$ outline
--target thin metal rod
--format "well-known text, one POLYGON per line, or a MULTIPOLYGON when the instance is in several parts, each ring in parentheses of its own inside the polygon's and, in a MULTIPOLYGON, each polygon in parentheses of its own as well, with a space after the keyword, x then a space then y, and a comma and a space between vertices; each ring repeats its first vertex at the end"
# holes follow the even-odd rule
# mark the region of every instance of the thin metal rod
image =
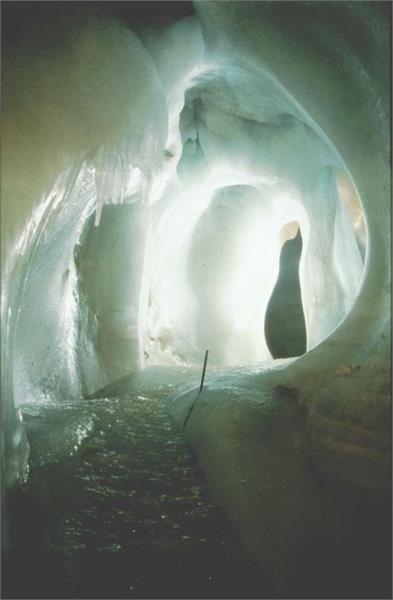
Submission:
POLYGON ((189 411, 183 423, 183 429, 184 431, 186 425, 193 410, 197 400, 202 391, 205 377, 207 363, 208 355, 208 351, 209 353, 208 349, 205 354, 204 362, 201 381, 200 387, 197 395, 189 410, 189 411))
POLYGON ((199 390, 199 394, 202 392, 204 380, 205 378, 206 369, 208 357, 209 350, 206 350, 205 355, 203 368, 201 382, 199 390))

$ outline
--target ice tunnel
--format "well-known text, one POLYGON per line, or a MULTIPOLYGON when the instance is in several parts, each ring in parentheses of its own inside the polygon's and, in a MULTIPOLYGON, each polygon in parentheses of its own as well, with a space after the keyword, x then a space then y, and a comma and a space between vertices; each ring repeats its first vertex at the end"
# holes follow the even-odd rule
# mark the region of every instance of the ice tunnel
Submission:
MULTIPOLYGON (((15 9, 5 2, 4 92, 2 190, 2 324, 4 480, 8 489, 27 476, 28 444, 18 408, 27 403, 80 401, 121 378, 149 367, 172 366, 195 369, 208 348, 210 369, 222 373, 202 395, 204 402, 194 410, 186 430, 215 492, 238 529, 247 552, 258 557, 263 536, 272 543, 271 557, 281 557, 273 578, 284 590, 293 575, 287 565, 295 541, 278 537, 261 513, 259 503, 278 515, 256 473, 272 469, 268 459, 260 453, 256 402, 266 394, 297 407, 301 414, 302 443, 290 434, 287 448, 280 445, 275 464, 286 465, 293 451, 301 462, 305 455, 330 477, 367 489, 389 490, 390 391, 389 256, 390 223, 388 3, 220 2, 196 2, 188 17, 174 16, 147 25, 114 2, 88 8, 80 3, 64 14, 63 26, 54 16, 45 36, 35 21, 29 31, 12 30, 15 9), (221 465, 237 451, 230 473, 221 465), (230 434, 236 440, 230 450, 223 439, 230 434), (234 490, 241 479, 243 492, 234 490), (215 430, 226 432, 217 440, 215 430)), ((190 391, 174 399, 172 412, 180 422, 194 397, 190 391)))
MULTIPOLYGON (((212 366, 237 366, 273 359, 265 340, 264 326, 267 304, 280 295, 280 286, 271 297, 279 272, 281 247, 285 240, 285 228, 296 218, 304 240, 302 256, 289 275, 299 279, 298 303, 305 320, 305 350, 311 350, 331 333, 349 311, 360 287, 363 267, 359 236, 344 201, 339 196, 337 176, 344 167, 340 158, 305 121, 286 91, 265 71, 255 72, 224 62, 207 66, 198 55, 189 70, 179 74, 185 105, 168 110, 169 137, 167 150, 163 138, 159 142, 145 141, 149 150, 133 158, 129 132, 112 151, 101 148, 94 159, 85 159, 79 168, 64 172, 46 197, 47 222, 41 237, 32 232, 22 264, 24 287, 15 330, 14 395, 16 406, 29 397, 90 393, 146 364, 198 365, 205 349, 209 347, 212 366), (63 344, 62 361, 54 350, 63 344), (30 245, 35 251, 27 258, 30 245)), ((364 228, 362 209, 349 175, 341 174, 358 206, 358 217, 364 228)))

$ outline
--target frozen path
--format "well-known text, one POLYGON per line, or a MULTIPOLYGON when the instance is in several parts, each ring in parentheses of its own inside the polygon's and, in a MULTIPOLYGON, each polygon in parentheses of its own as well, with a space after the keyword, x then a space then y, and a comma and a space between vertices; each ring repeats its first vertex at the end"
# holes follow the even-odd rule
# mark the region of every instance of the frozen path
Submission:
POLYGON ((215 499, 225 508, 237 533, 207 490, 205 479, 178 425, 169 417, 168 404, 181 422, 197 392, 176 395, 183 389, 198 388, 200 372, 164 367, 151 368, 113 383, 88 401, 70 404, 25 405, 24 415, 31 446, 30 475, 27 484, 10 503, 14 509, 9 533, 14 547, 8 554, 3 572, 3 595, 8 598, 302 598, 331 597, 384 598, 389 587, 390 557, 389 532, 385 527, 391 507, 389 494, 358 489, 332 480, 315 467, 307 450, 307 437, 296 398, 270 389, 271 376, 262 367, 207 372, 205 392, 200 396, 185 430, 204 469, 215 499), (243 557, 241 546, 259 561, 256 567, 243 557))
POLYGON ((259 588, 253 597, 266 593, 253 578, 251 566, 242 558, 230 525, 222 512, 209 498, 203 476, 182 434, 167 414, 166 401, 175 384, 190 380, 190 372, 159 369, 153 373, 127 378, 115 386, 118 395, 74 404, 25 406, 24 415, 31 445, 30 477, 22 492, 15 499, 11 531, 14 547, 6 562, 3 580, 5 597, 54 598, 139 598, 244 597, 248 590, 259 588))

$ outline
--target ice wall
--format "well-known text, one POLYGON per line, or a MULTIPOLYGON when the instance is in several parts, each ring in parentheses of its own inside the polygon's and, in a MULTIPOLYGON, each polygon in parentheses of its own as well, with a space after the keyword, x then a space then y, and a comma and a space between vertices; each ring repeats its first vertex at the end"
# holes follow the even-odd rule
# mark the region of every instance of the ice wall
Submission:
MULTIPOLYGON (((80 7, 76 6, 61 18, 51 18, 49 28, 47 21, 42 23, 42 28, 32 27, 16 47, 11 47, 4 56, 3 133, 4 150, 2 183, 3 209, 3 247, 21 228, 44 192, 48 193, 59 173, 67 168, 71 162, 88 155, 96 161, 98 187, 105 187, 105 173, 107 169, 118 171, 128 170, 130 157, 137 163, 143 162, 148 154, 148 172, 156 160, 158 147, 166 137, 166 109, 159 81, 149 55, 137 37, 120 22, 91 13, 81 16, 80 7), (146 153, 138 151, 142 145, 146 153), (106 167, 101 160, 104 153, 106 167)), ((122 194, 114 187, 110 194, 114 201, 122 194)), ((124 188, 126 174, 120 183, 124 188)))
POLYGON ((339 201, 336 188, 335 169, 341 165, 341 158, 316 133, 306 121, 306 117, 276 80, 265 70, 247 70, 240 66, 220 61, 215 69, 209 69, 197 76, 185 96, 185 105, 181 113, 180 126, 183 142, 183 152, 178 167, 179 176, 185 181, 222 177, 234 182, 237 178, 247 183, 259 181, 270 184, 276 212, 281 215, 282 224, 291 220, 291 216, 299 218, 305 241, 300 270, 302 297, 304 303, 307 332, 307 349, 311 349, 322 341, 337 326, 351 306, 361 282, 362 262, 349 218, 335 225, 346 212, 339 201), (348 239, 346 251, 335 264, 332 259, 333 251, 337 254, 339 241, 333 249, 335 227, 340 227, 340 235, 348 239), (338 263, 351 265, 346 272, 347 284, 340 279, 338 263), (285 195, 280 187, 281 181, 292 188, 292 192, 285 195))
POLYGON ((73 257, 73 248, 78 239, 85 219, 95 209, 94 176, 91 168, 85 163, 80 169, 78 165, 68 170, 59 177, 51 193, 44 202, 40 225, 30 235, 25 248, 19 254, 14 269, 15 280, 10 282, 11 289, 19 279, 23 282, 14 324, 13 344, 14 348, 13 375, 13 397, 16 405, 26 402, 56 398, 63 399, 79 398, 80 394, 79 378, 75 362, 77 321, 78 317, 78 298, 76 292, 76 272, 73 257))
POLYGON ((26 469, 26 443, 17 453, 13 443, 20 431, 14 404, 42 399, 53 401, 78 398, 82 389, 81 381, 94 379, 100 383, 99 361, 92 342, 95 333, 91 330, 81 345, 89 354, 82 366, 77 361, 80 324, 87 320, 84 300, 77 292, 77 274, 74 261, 74 248, 86 220, 97 207, 97 223, 103 202, 119 202, 140 190, 145 196, 162 154, 167 135, 166 105, 160 82, 148 53, 134 34, 118 21, 81 13, 77 5, 62 18, 53 18, 41 28, 34 24, 16 46, 6 44, 4 63, 2 191, 2 265, 8 265, 9 278, 3 280, 2 319, 8 333, 3 337, 2 356, 3 371, 2 390, 4 416, 7 417, 3 441, 10 486, 26 469))
MULTIPOLYGON (((315 261, 312 272, 317 282, 315 302, 312 294, 307 294, 308 329, 317 344, 328 321, 318 321, 317 306, 332 295, 334 319, 345 309, 346 293, 341 271, 351 264, 356 272, 359 256, 355 251, 350 262, 343 260, 342 246, 335 234, 349 218, 337 201, 334 180, 338 181, 339 192, 356 224, 358 203, 350 200, 356 188, 365 211, 366 228, 362 219, 355 226, 358 247, 367 229, 366 269, 360 290, 349 313, 323 342, 278 372, 237 375, 201 395, 186 430, 212 486, 234 522, 246 548, 262 565, 269 564, 275 589, 280 596, 291 595, 297 575, 299 545, 305 547, 303 520, 310 521, 313 510, 321 505, 314 497, 308 511, 305 479, 310 478, 313 490, 320 489, 314 480, 317 472, 331 490, 339 481, 354 488, 354 495, 378 491, 388 502, 391 494, 391 394, 390 241, 391 237, 390 200, 391 169, 389 163, 390 7, 385 3, 200 2, 196 4, 206 43, 212 56, 224 56, 242 60, 252 69, 268 67, 303 107, 302 117, 330 147, 334 144, 343 161, 338 177, 332 176, 329 161, 316 169, 314 178, 304 182, 303 205, 307 213, 302 229, 304 245, 302 263, 315 261), (280 435, 273 415, 268 406, 284 402, 286 415, 294 411, 288 434, 280 435), (328 286, 321 285, 320 262, 330 256, 326 274, 328 286), (282 486, 279 473, 288 473, 282 486), (292 503, 301 496, 297 511, 292 503), (298 523, 296 533, 288 524, 298 523), (272 447, 266 448, 266 440, 272 439, 272 447), (317 220, 323 214, 327 222, 317 220), (343 166, 347 174, 341 179, 343 166)), ((195 391, 175 402, 174 412, 182 423, 191 403, 195 401, 195 391)), ((326 489, 323 496, 328 512, 334 508, 326 489)), ((302 280, 311 293, 313 283, 303 271, 302 280)), ((344 239, 353 246, 353 233, 346 229, 344 239)), ((310 557, 315 547, 315 537, 310 543, 310 557)), ((332 575, 329 560, 326 583, 332 575)), ((350 584, 356 586, 356 572, 350 584)))
POLYGON ((78 335, 80 339, 76 341, 77 359, 83 383, 83 394, 91 394, 98 389, 97 373, 91 371, 89 367, 92 352, 86 345, 89 340, 100 363, 100 378, 105 383, 121 377, 142 366, 144 361, 143 348, 140 342, 140 326, 143 321, 142 308, 146 303, 146 299, 142 294, 145 257, 149 223, 149 206, 140 199, 130 204, 104 205, 99 227, 95 227, 93 219, 87 220, 75 250, 75 255, 78 297, 84 305, 81 316, 84 320, 80 325, 78 335))

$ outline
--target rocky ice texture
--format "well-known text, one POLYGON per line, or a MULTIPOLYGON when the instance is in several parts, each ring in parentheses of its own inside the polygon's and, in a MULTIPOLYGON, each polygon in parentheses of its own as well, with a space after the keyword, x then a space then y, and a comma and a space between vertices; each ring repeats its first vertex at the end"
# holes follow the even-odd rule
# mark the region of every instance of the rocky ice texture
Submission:
POLYGON ((20 279, 23 283, 14 333, 13 394, 15 405, 32 401, 50 400, 53 396, 64 399, 78 398, 80 394, 80 383, 75 359, 78 312, 78 298, 76 294, 76 272, 73 256, 74 247, 79 238, 84 221, 95 208, 93 171, 85 164, 80 170, 73 168, 59 177, 47 201, 40 225, 31 235, 26 248, 18 257, 15 267, 15 279, 10 283, 11 287, 20 279))

